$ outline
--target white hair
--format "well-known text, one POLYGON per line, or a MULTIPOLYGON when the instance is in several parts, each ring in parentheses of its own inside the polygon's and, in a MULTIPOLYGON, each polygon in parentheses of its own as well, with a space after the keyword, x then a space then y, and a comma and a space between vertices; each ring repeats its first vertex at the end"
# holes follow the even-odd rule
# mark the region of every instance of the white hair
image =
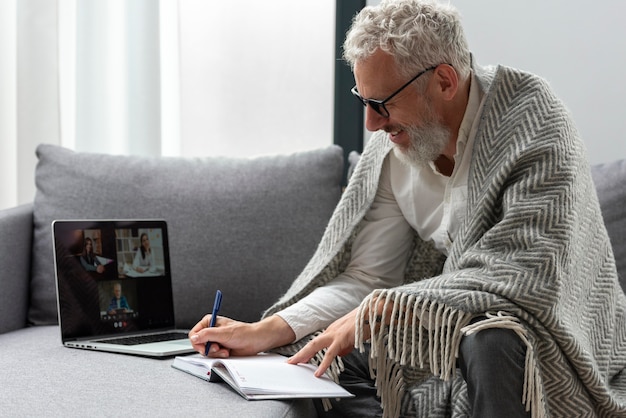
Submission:
POLYGON ((458 12, 453 6, 432 1, 418 0, 384 0, 380 5, 365 7, 355 17, 344 43, 344 58, 354 70, 355 62, 366 59, 379 49, 392 55, 402 76, 409 77, 426 68, 445 63, 453 66, 461 79, 468 78, 470 71, 471 57, 458 12))

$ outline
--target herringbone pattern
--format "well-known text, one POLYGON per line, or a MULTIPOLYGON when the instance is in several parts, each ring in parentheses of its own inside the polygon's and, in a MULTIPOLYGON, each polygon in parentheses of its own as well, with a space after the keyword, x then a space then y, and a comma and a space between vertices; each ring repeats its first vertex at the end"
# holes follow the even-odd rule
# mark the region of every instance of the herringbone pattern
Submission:
MULTIPOLYGON (((432 246, 417 239, 414 254, 408 267, 406 285, 381 293, 395 304, 395 310, 406 314, 393 319, 387 333, 372 341, 372 353, 389 358, 375 362, 383 369, 390 358, 405 366, 402 372, 393 375, 389 370, 378 370, 389 382, 378 381, 384 399, 400 399, 391 391, 403 388, 411 394, 403 399, 403 410, 416 416, 464 416, 468 410, 463 380, 452 368, 460 330, 474 314, 503 311, 518 319, 516 326, 524 331, 530 345, 529 355, 536 364, 525 384, 536 383, 536 390, 530 394, 535 414, 557 417, 626 417, 626 299, 617 281, 615 263, 582 146, 567 110, 543 80, 526 73, 501 67, 477 72, 480 79, 489 88, 474 147, 468 194, 468 215, 445 263, 432 246)), ((375 194, 382 162, 391 146, 382 133, 372 138, 312 260, 284 297, 267 314, 278 311, 334 277, 348 263, 352 239, 375 194)))

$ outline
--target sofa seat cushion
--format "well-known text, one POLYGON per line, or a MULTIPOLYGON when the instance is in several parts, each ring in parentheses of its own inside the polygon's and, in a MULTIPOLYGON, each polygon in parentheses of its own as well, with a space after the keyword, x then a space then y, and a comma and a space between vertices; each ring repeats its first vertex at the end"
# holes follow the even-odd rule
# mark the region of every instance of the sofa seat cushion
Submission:
POLYGON ((172 359, 160 360, 92 351, 65 348, 60 343, 60 332, 58 326, 36 326, 0 335, 0 356, 3 368, 0 377, 0 414, 18 417, 77 417, 100 416, 160 417, 171 416, 229 418, 267 418, 284 417, 295 418, 316 416, 312 401, 307 399, 279 401, 249 402, 240 396, 225 383, 211 383, 172 368, 172 359))
POLYGON ((34 221, 33 254, 29 322, 38 325, 56 323, 57 317, 51 225, 54 219, 125 219, 134 218, 163 219, 168 223, 175 310, 178 327, 190 327, 210 310, 215 290, 220 288, 225 296, 220 314, 252 322, 285 291, 312 255, 340 196, 344 154, 338 146, 290 154, 253 158, 191 158, 119 156, 76 152, 53 145, 40 145, 37 150, 36 191, 33 213, 34 221))

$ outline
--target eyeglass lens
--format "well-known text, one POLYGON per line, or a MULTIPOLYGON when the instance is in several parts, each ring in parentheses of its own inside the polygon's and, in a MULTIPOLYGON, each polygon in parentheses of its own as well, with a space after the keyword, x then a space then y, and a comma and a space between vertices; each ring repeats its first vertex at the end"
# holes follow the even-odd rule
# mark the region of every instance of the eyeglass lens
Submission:
POLYGON ((358 92, 355 85, 351 90, 352 93, 365 107, 369 104, 372 109, 383 117, 388 118, 389 114, 385 106, 385 102, 390 100, 423 74, 438 67, 436 65, 431 67, 430 67, 423 70, 384 100, 380 101, 379 100, 367 99, 363 98, 358 92))

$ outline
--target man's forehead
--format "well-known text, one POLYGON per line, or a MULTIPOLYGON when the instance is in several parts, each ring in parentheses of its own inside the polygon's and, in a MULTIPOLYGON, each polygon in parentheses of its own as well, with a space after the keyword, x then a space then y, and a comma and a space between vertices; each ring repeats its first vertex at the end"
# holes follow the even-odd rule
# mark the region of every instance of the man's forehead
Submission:
POLYGON ((401 81, 395 61, 389 53, 378 49, 375 53, 364 59, 356 61, 354 67, 354 74, 355 82, 360 93, 367 97, 373 98, 382 94, 388 93, 390 89, 396 89, 399 81, 401 81))

